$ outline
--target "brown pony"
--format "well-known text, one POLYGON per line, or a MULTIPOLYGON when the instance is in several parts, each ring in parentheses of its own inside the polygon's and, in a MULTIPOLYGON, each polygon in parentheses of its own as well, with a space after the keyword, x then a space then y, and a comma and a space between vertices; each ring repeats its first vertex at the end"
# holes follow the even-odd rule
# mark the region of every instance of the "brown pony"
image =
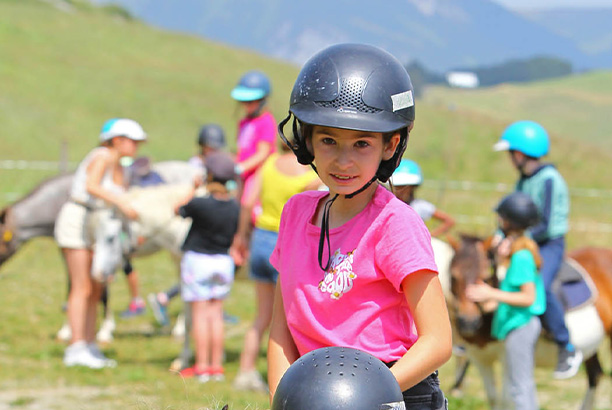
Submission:
MULTIPOLYGON (((495 379, 492 365, 501 353, 500 345, 491 336, 492 312, 484 312, 480 304, 470 301, 465 294, 466 286, 481 280, 495 287, 499 284, 488 255, 492 238, 484 239, 472 236, 462 235, 460 241, 450 241, 455 251, 450 267, 452 300, 450 304, 451 316, 458 334, 465 341, 469 359, 479 368, 491 408, 505 408, 508 398, 498 396, 495 386, 495 379)), ((605 336, 612 337, 612 250, 590 247, 573 251, 567 255, 580 264, 588 273, 597 289, 598 294, 592 316, 598 316, 603 328, 588 351, 583 350, 588 381, 588 390, 581 406, 581 410, 591 410, 594 405, 595 390, 603 372, 597 354, 597 346, 605 336)), ((536 362, 541 363, 545 361, 540 358, 553 350, 550 343, 547 347, 539 347, 536 353, 536 362)), ((569 330, 572 335, 572 326, 568 323, 569 330)), ((539 345, 545 345, 541 338, 539 345)), ((550 357, 547 362, 551 364, 550 357)))

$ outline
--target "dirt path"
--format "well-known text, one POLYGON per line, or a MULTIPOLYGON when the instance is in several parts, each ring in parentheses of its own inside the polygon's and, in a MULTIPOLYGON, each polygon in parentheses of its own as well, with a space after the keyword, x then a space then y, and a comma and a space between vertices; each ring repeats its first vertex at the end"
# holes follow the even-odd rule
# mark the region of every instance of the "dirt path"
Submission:
MULTIPOLYGON (((87 410, 117 408, 117 393, 116 389, 109 388, 89 387, 64 387, 33 389, 5 389, 4 386, 0 392, 0 410, 13 410, 17 409, 30 410, 80 409, 87 410)), ((135 403, 134 408, 152 408, 143 400, 142 407, 135 403)))

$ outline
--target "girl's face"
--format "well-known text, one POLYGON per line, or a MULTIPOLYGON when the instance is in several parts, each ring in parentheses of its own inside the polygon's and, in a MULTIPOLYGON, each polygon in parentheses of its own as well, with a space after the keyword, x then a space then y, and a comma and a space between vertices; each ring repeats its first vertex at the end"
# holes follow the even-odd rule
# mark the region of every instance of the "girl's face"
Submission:
POLYGON ((120 157, 134 157, 138 151, 139 142, 123 136, 113 138, 113 145, 118 152, 120 157))
POLYGON ((374 177, 381 161, 390 159, 393 155, 400 139, 399 133, 392 136, 389 142, 384 143, 382 133, 368 132, 318 126, 313 126, 312 138, 307 139, 308 147, 314 155, 317 169, 322 182, 326 184, 332 192, 344 195, 350 194, 361 188, 374 177))
POLYGON ((245 101, 241 102, 241 104, 247 116, 251 116, 255 114, 259 108, 261 103, 261 100, 257 100, 253 101, 245 101))

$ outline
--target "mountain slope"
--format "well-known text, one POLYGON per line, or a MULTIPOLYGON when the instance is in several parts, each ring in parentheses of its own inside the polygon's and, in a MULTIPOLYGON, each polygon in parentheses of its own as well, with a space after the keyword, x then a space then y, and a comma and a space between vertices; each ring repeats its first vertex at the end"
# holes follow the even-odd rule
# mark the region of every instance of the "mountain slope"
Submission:
POLYGON ((526 17, 539 24, 560 35, 573 40, 584 53, 590 56, 595 65, 601 67, 612 67, 612 30, 610 22, 612 22, 612 7, 605 9, 564 9, 537 11, 527 12, 523 13, 526 17))
POLYGON ((112 1, 122 5, 146 21, 158 26, 195 34, 230 44, 251 49, 286 60, 302 63, 316 51, 332 43, 345 42, 366 42, 384 47, 406 63, 416 59, 437 72, 459 67, 495 64, 511 58, 527 58, 535 55, 546 54, 568 59, 578 68, 590 67, 592 62, 569 40, 551 32, 545 28, 488 0, 387 0, 377 4, 363 0, 311 0, 307 2, 286 2, 278 0, 209 0, 205 2, 197 0, 96 0, 100 2, 112 1))

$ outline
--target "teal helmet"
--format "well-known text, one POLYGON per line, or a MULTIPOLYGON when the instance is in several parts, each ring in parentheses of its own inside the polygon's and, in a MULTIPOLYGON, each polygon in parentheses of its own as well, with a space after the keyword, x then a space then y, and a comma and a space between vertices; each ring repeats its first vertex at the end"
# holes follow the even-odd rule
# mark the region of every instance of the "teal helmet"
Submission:
POLYGON ((245 102, 261 100, 267 97, 271 91, 271 86, 268 77, 263 73, 259 71, 249 71, 242 76, 236 86, 231 90, 231 97, 236 100, 241 102, 245 102))
POLYGON ((414 161, 407 159, 402 159, 399 165, 393 173, 390 179, 391 183, 395 186, 415 185, 419 185, 423 182, 423 178, 421 170, 418 164, 414 161))
POLYGON ((500 139, 494 146, 494 151, 519 151, 529 157, 538 158, 545 156, 549 151, 549 137, 547 131, 538 123, 531 121, 519 121, 511 124, 505 129, 500 139))

